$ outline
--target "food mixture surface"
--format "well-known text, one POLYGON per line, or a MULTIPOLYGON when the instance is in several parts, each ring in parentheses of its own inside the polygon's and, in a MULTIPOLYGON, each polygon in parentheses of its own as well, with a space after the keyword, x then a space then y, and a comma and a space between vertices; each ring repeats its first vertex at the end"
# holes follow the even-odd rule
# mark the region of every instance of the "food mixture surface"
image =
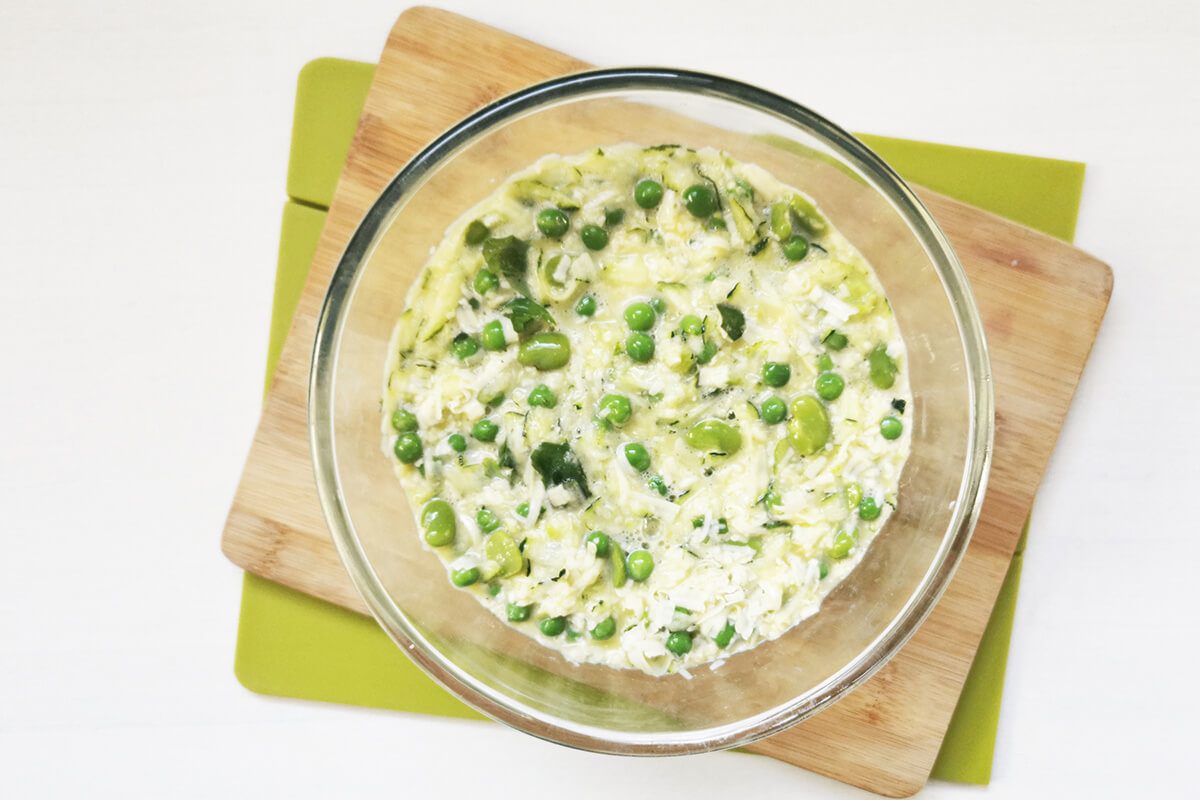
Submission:
POLYGON ((871 268, 803 193, 717 150, 622 144, 571 156, 548 156, 510 178, 451 227, 416 280, 393 336, 384 397, 384 444, 417 515, 422 536, 447 564, 448 577, 501 618, 569 659, 663 674, 683 671, 774 639, 819 609, 822 599, 853 569, 891 513, 910 444, 911 406, 903 341, 886 298, 871 268))

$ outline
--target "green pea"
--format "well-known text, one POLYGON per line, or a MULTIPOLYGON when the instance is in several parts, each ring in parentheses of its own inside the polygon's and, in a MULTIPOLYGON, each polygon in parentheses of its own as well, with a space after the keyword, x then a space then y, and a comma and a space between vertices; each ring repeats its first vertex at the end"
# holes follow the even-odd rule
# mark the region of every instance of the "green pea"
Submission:
POLYGON ((841 531, 836 536, 833 544, 828 551, 829 557, 839 560, 846 558, 851 552, 856 542, 856 534, 853 532, 841 531))
POLYGON ((546 236, 552 238, 560 238, 569 230, 569 221, 565 213, 557 208, 548 208, 540 211, 536 218, 536 227, 546 236))
POLYGON ((396 456, 402 463, 410 464, 416 461, 422 456, 423 450, 422 443, 418 434, 410 431, 399 434, 394 446, 394 452, 396 456))
POLYGON ((880 422, 880 431, 882 436, 888 440, 894 440, 900 437, 903 431, 903 424, 896 416, 887 416, 880 422))
POLYGON ((870 496, 864 496, 860 502, 858 508, 859 517, 864 520, 869 521, 877 519, 880 515, 882 509, 874 498, 870 496))
POLYGON ((481 507, 477 513, 477 524, 484 533, 489 533, 499 528, 501 524, 501 520, 497 514, 486 507, 481 507))
POLYGON ((680 330, 684 333, 690 335, 701 335, 704 331, 703 321, 697 315, 688 314, 681 319, 680 324, 680 330))
POLYGON ((665 497, 668 493, 668 488, 662 476, 654 475, 647 480, 647 486, 655 491, 661 496, 665 497))
POLYGON ((715 453, 731 455, 737 452, 741 445, 741 436, 737 429, 719 420, 709 418, 696 423, 688 432, 686 436, 686 443, 694 449, 715 453))
POLYGON ((490 535, 486 542, 485 553, 487 559, 495 563, 498 569, 497 577, 509 577, 522 571, 525 566, 523 555, 518 544, 502 530, 498 530, 490 535))
POLYGON ((762 376, 763 382, 770 386, 778 388, 784 386, 790 381, 791 373, 791 369, 789 365, 785 363, 775 362, 765 362, 762 368, 762 376))
POLYGON ((817 452, 827 444, 832 430, 828 415, 822 403, 814 396, 806 395, 793 400, 789 409, 791 418, 788 424, 788 437, 793 448, 802 455, 811 455, 817 452))
POLYGON ((692 648, 692 637, 687 631, 677 631, 670 634, 666 641, 666 648, 672 653, 677 656, 682 656, 687 654, 692 648))
POLYGON ((518 353, 518 360, 521 364, 534 367, 543 371, 554 370, 562 367, 568 363, 571 353, 569 340, 566 335, 562 333, 553 332, 535 334, 521 344, 518 353))
POLYGON ((793 227, 792 225, 790 209, 786 201, 777 201, 772 207, 770 214, 770 222, 772 231, 775 233, 781 242, 786 242, 791 239, 793 227))
POLYGON ((629 328, 634 331, 647 331, 654 327, 656 319, 655 311, 649 303, 641 302, 635 302, 626 307, 623 313, 624 318, 629 328))
POLYGON ((625 210, 622 208, 613 208, 605 210, 605 226, 612 227, 618 225, 623 221, 625 214, 625 210))
POLYGON ((720 649, 724 649, 730 644, 736 633, 734 625, 732 621, 728 621, 723 629, 714 637, 714 641, 720 649))
POLYGON ((760 411, 762 419, 768 424, 773 425, 781 422, 787 417, 787 407, 785 402, 781 399, 777 397, 771 397, 763 401, 760 411))
POLYGON ((426 504, 422 512, 421 522, 426 531, 425 536, 426 543, 436 547, 447 545, 454 541, 456 533, 456 522, 453 510, 447 501, 440 499, 435 499, 426 504))
POLYGON ((827 562, 823 561, 819 561, 819 579, 822 580, 828 576, 829 572, 829 568, 827 562))
POLYGON ((517 506, 515 510, 517 514, 523 518, 528 517, 529 511, 529 505, 526 501, 517 506))
POLYGON ((697 361, 701 364, 707 364, 714 358, 718 350, 717 346, 714 342, 708 341, 704 343, 700 352, 697 356, 697 361))
POLYGON ((603 249, 608 244, 609 238, 609 233, 603 228, 596 225, 586 225, 581 229, 580 234, 581 239, 586 247, 591 250, 596 251, 603 249))
POLYGON ((628 577, 625 555, 621 547, 614 542, 611 546, 610 557, 610 562, 612 569, 612 585, 616 588, 621 588, 626 584, 628 577))
POLYGON ((392 427, 398 432, 416 431, 418 425, 416 417, 411 411, 406 409, 397 407, 393 412, 391 418, 392 427))
POLYGON ((639 443, 628 443, 623 446, 623 452, 626 459, 630 466, 639 471, 644 471, 649 468, 651 461, 650 455, 644 446, 639 443))
POLYGON ((709 186, 702 184, 695 184, 684 190, 683 197, 685 204, 690 213, 699 218, 705 218, 710 216, 717 210, 717 197, 709 186))
POLYGON ((532 605, 520 605, 508 603, 506 607, 506 616, 509 622, 520 622, 528 620, 531 614, 532 609, 532 605))
POLYGON ((828 348, 835 351, 839 351, 845 348, 848 344, 848 340, 846 336, 836 330, 832 330, 825 338, 823 342, 828 348))
POLYGON ((598 408, 597 417, 619 427, 629 420, 632 412, 631 402, 627 397, 616 394, 606 394, 601 398, 598 408))
POLYGON ((612 637, 616 631, 616 621, 614 617, 610 616, 591 629, 590 634, 593 639, 598 640, 606 640, 612 637))
POLYGON ((448 436, 447 438, 447 442, 450 448, 456 452, 463 453, 467 447, 467 440, 460 434, 456 433, 448 436))
POLYGON ((818 359, 817 364, 819 372, 826 372, 832 370, 834 367, 834 363, 831 357, 827 353, 823 353, 818 359))
POLYGON ((655 344, 653 338, 644 333, 631 333, 626 341, 626 352, 632 359, 638 362, 643 363, 650 361, 654 354, 655 350, 655 344))
POLYGON ((557 404, 557 397, 549 387, 544 384, 540 384, 530 391, 528 398, 528 402, 530 406, 546 408, 554 408, 557 404))
POLYGON ((661 202, 663 195, 663 188, 661 184, 651 179, 644 179, 636 185, 634 192, 634 198, 637 205, 644 209, 648 209, 653 208, 661 202))
POLYGON ((481 244, 489 235, 489 228, 480 220, 474 220, 468 226, 466 230, 464 239, 466 244, 473 246, 481 244))
POLYGON ((817 378, 815 382, 815 390, 818 396, 827 401, 831 401, 837 399, 843 392, 845 384, 843 378, 837 374, 832 372, 823 372, 817 378))
POLYGON ((629 577, 638 582, 644 582, 649 578, 654 569, 654 560, 652 555, 649 551, 642 549, 631 552, 626 560, 629 577))
POLYGON ((782 244, 782 248, 785 256, 791 261, 798 261, 803 259, 807 254, 809 247, 807 240, 800 236, 794 235, 782 244))
POLYGON ((474 355, 480 348, 480 341, 464 333, 460 333, 454 339, 451 344, 451 352, 462 361, 474 355))
POLYGON ((485 418, 476 422, 472 428, 472 436, 476 439, 483 442, 493 442, 497 436, 499 431, 499 426, 492 420, 485 418))
POLYGON ((585 545, 590 545, 594 551, 597 557, 608 557, 611 547, 611 540, 609 536, 601 531, 593 531, 585 537, 585 545))
POLYGON ((585 295, 580 298, 575 307, 575 312, 581 316, 589 317, 594 315, 597 309, 597 301, 590 295, 585 295))
POLYGON ((498 596, 502 588, 499 583, 493 582, 488 584, 487 591, 489 595, 493 597, 498 596))
POLYGON ((874 385, 881 389, 887 389, 893 387, 898 370, 894 360, 886 353, 886 345, 880 344, 875 347, 868 356, 868 362, 870 379, 874 385))
POLYGON ((498 320, 494 320, 486 323, 483 327, 481 335, 483 346, 487 351, 501 351, 507 348, 507 341, 502 323, 498 320))
POLYGON ((478 581, 480 577, 480 572, 478 568, 473 567, 451 571, 451 579, 454 584, 459 587, 464 587, 472 585, 478 581))
POLYGON ((555 637, 563 633, 566 628, 566 621, 565 617, 560 616, 556 617, 550 617, 542 619, 539 623, 539 630, 545 635, 549 637, 555 637))
POLYGON ((708 221, 706 226, 710 229, 719 229, 723 230, 727 228, 727 224, 723 217, 713 216, 708 221))
POLYGON ((499 280, 495 274, 486 269, 480 269, 476 275, 474 281, 474 287, 476 292, 481 295, 486 294, 499 286, 499 280))

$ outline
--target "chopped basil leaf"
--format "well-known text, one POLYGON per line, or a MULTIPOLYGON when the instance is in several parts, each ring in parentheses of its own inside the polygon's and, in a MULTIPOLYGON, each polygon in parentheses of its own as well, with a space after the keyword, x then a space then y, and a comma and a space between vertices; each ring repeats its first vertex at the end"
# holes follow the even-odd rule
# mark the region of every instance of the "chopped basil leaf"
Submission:
POLYGON ((721 317, 721 326, 731 340, 735 341, 741 338, 745 330, 745 316, 739 309, 731 305, 725 304, 718 304, 717 307, 721 317))
POLYGON ((530 290, 526 280, 527 266, 527 253, 528 243, 513 236, 499 238, 491 237, 483 242, 482 251, 486 264, 492 271, 505 277, 514 290, 528 297, 530 290))
POLYGON ((585 473, 578 459, 568 444, 543 442, 531 453, 531 464, 541 476, 546 487, 573 484, 579 489, 585 498, 589 498, 591 493, 587 485, 585 473))
POLYGON ((545 322, 554 327, 555 321, 547 309, 526 297, 516 297, 504 305, 502 313, 512 322, 513 327, 517 334, 523 337, 536 333, 545 322))

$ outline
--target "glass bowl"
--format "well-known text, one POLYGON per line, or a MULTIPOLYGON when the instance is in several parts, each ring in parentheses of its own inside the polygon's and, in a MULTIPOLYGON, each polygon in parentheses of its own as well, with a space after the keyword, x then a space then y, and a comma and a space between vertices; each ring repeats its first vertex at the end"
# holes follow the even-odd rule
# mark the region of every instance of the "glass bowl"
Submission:
POLYGON ((377 198, 349 242, 329 287, 318 325, 309 388, 310 443, 321 502, 337 548, 355 585, 383 629, 426 673, 474 709, 538 737, 587 750, 625 754, 678 754, 734 747, 771 735, 828 706, 872 675, 907 641, 941 596, 967 546, 981 503, 990 457, 994 419, 989 364, 981 321, 963 270, 941 230, 908 186, 875 154, 844 130, 796 103, 752 86, 705 74, 665 69, 617 69, 581 73, 538 84, 499 100, 452 127, 410 161, 377 198), (567 154, 625 141, 718 147, 811 194, 833 223, 872 263, 888 295, 907 345, 912 397, 912 452, 901 479, 898 508, 859 565, 825 600, 821 610, 778 639, 729 658, 719 669, 662 677, 594 665, 577 666, 492 616, 473 596, 452 586, 440 561, 421 541, 406 497, 381 446, 381 399, 388 342, 410 284, 449 224, 511 174, 550 152, 567 154))

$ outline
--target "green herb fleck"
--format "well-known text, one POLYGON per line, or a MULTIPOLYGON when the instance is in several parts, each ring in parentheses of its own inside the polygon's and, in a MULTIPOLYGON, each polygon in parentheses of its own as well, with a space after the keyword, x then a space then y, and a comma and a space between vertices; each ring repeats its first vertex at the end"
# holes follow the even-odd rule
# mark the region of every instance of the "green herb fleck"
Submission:
POLYGON ((507 441, 500 446, 498 454, 498 462, 500 467, 516 469, 516 464, 511 450, 508 446, 507 441))

